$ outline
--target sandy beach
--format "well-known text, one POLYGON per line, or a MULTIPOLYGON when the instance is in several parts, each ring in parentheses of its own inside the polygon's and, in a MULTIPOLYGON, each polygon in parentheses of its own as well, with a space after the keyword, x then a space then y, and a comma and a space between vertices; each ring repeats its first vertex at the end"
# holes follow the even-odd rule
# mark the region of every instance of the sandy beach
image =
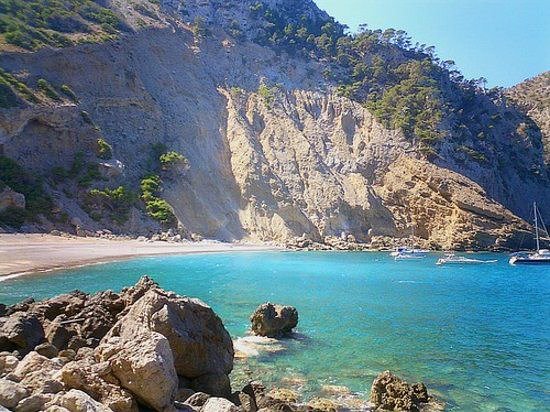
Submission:
POLYGON ((28 273, 34 273, 101 262, 124 259, 141 256, 147 256, 167 254, 181 254, 238 251, 251 251, 276 250, 277 248, 273 246, 259 244, 231 243, 223 243, 211 241, 195 242, 172 243, 159 241, 155 242, 148 242, 133 240, 112 240, 97 238, 72 238, 42 234, 0 234, 0 277, 7 276, 16 276, 28 273))

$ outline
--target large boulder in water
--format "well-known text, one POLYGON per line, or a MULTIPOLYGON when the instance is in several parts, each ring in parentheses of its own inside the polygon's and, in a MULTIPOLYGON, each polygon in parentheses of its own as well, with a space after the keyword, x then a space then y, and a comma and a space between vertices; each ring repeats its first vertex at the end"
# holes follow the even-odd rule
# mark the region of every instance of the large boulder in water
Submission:
POLYGON ((160 333, 167 338, 174 357, 174 363, 177 374, 191 381, 195 390, 214 393, 219 396, 227 396, 231 393, 227 375, 232 371, 234 351, 231 338, 220 319, 211 308, 199 300, 180 296, 163 290, 153 283, 147 285, 148 290, 144 292, 141 288, 135 288, 134 293, 123 292, 122 297, 130 302, 138 295, 143 295, 130 306, 127 312, 115 325, 103 340, 118 336, 129 340, 143 333, 144 330, 160 333))
POLYGON ((268 302, 259 306, 252 315, 250 319, 252 332, 257 335, 274 338, 289 335, 298 323, 298 314, 297 309, 291 306, 274 305, 274 304, 268 302))
POLYGON ((426 386, 422 383, 418 383, 411 385, 393 374, 389 371, 384 371, 376 377, 372 385, 370 397, 370 401, 374 404, 377 410, 398 411, 419 411, 422 405, 430 401, 426 386))

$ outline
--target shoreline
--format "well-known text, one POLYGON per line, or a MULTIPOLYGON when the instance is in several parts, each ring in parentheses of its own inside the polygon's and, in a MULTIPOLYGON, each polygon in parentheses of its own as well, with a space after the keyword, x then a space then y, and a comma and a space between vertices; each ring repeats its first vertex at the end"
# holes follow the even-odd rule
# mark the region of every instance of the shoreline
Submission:
POLYGON ((267 251, 279 251, 287 249, 271 245, 258 243, 224 243, 215 241, 185 242, 180 243, 159 241, 147 242, 130 239, 113 240, 101 238, 88 238, 55 236, 47 234, 0 234, 0 282, 18 277, 42 274, 66 269, 82 267, 90 265, 108 263, 143 257, 213 253, 267 251))

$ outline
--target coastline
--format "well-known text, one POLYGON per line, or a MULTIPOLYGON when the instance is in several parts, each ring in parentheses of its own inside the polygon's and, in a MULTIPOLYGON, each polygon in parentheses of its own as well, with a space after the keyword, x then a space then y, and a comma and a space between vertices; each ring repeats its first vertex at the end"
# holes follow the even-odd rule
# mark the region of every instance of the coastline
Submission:
POLYGON ((166 255, 231 252, 269 251, 286 250, 283 248, 267 244, 255 243, 224 243, 215 241, 185 242, 180 243, 159 241, 149 242, 127 239, 114 240, 101 238, 65 237, 46 234, 0 234, 0 281, 22 276, 96 264, 130 259, 140 257, 146 257, 166 255))

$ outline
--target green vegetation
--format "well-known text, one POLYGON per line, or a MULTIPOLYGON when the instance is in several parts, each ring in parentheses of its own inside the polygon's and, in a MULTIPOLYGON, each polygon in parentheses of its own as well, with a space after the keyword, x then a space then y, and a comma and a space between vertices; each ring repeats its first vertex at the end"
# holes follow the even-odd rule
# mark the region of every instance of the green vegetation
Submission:
POLYGON ((146 210, 150 217, 167 226, 176 224, 177 220, 170 205, 163 199, 159 197, 162 182, 159 176, 152 174, 143 178, 140 185, 141 191, 141 199, 145 202, 146 210))
POLYGON ((105 216, 107 216, 118 224, 124 224, 128 219, 129 212, 136 200, 136 195, 123 186, 112 189, 91 189, 86 195, 84 201, 84 209, 93 219, 98 220, 105 216))
MULTIPOLYGON (((453 61, 442 61, 435 54, 434 47, 416 43, 402 30, 371 30, 362 25, 356 34, 346 34, 347 27, 330 18, 323 19, 311 14, 308 3, 296 2, 273 9, 259 0, 250 7, 251 18, 262 23, 254 41, 292 55, 299 54, 306 58, 320 61, 324 64, 323 76, 339 84, 337 92, 368 107, 375 117, 388 128, 401 129, 407 138, 417 142, 416 146, 423 153, 430 156, 437 154, 439 143, 444 139, 460 142, 475 141, 476 137, 494 135, 496 124, 502 122, 498 107, 491 101, 502 95, 499 89, 486 90, 484 78, 467 80, 455 69, 453 61)), ((258 92, 263 96, 267 106, 271 107, 274 91, 265 85, 260 85, 258 92)))
POLYGON ((38 89, 44 93, 47 97, 53 100, 59 101, 61 98, 48 81, 42 78, 38 79, 37 83, 38 89))
POLYGON ((28 86, 11 74, 0 68, 0 107, 4 108, 17 107, 18 103, 17 97, 19 97, 30 102, 36 103, 38 100, 32 90, 28 86))
POLYGON ((97 139, 97 144, 96 153, 98 157, 104 160, 108 160, 112 158, 112 147, 102 138, 97 139))
POLYGON ((458 151, 459 150, 466 154, 473 160, 479 163, 483 163, 487 162, 487 158, 484 154, 479 152, 472 148, 467 146, 462 145, 458 147, 458 151))
POLYGON ((91 0, 0 0, 0 32, 7 42, 29 50, 36 50, 44 46, 65 47, 74 44, 70 34, 78 33, 90 37, 98 38, 93 34, 114 34, 123 28, 121 21, 112 11, 91 0))
POLYGON ((78 99, 75 93, 74 92, 68 85, 64 84, 60 87, 61 92, 64 94, 75 103, 78 103, 78 99))
POLYGON ((273 104, 275 100, 276 95, 279 89, 278 86, 269 87, 263 82, 261 82, 259 86, 257 91, 260 97, 263 99, 264 103, 268 109, 271 109, 273 104))
POLYGON ((0 217, 0 223, 5 224, 19 228, 25 220, 32 221, 37 219, 39 215, 50 216, 53 205, 51 198, 45 193, 42 181, 28 173, 15 161, 4 156, 0 156, 0 187, 8 186, 15 191, 21 193, 25 196, 26 206, 24 210, 4 212, 0 217))
POLYGON ((170 151, 165 153, 164 153, 159 156, 159 162, 160 160, 162 170, 169 170, 175 167, 182 167, 184 168, 188 166, 188 162, 186 158, 181 154, 175 151, 170 151))

